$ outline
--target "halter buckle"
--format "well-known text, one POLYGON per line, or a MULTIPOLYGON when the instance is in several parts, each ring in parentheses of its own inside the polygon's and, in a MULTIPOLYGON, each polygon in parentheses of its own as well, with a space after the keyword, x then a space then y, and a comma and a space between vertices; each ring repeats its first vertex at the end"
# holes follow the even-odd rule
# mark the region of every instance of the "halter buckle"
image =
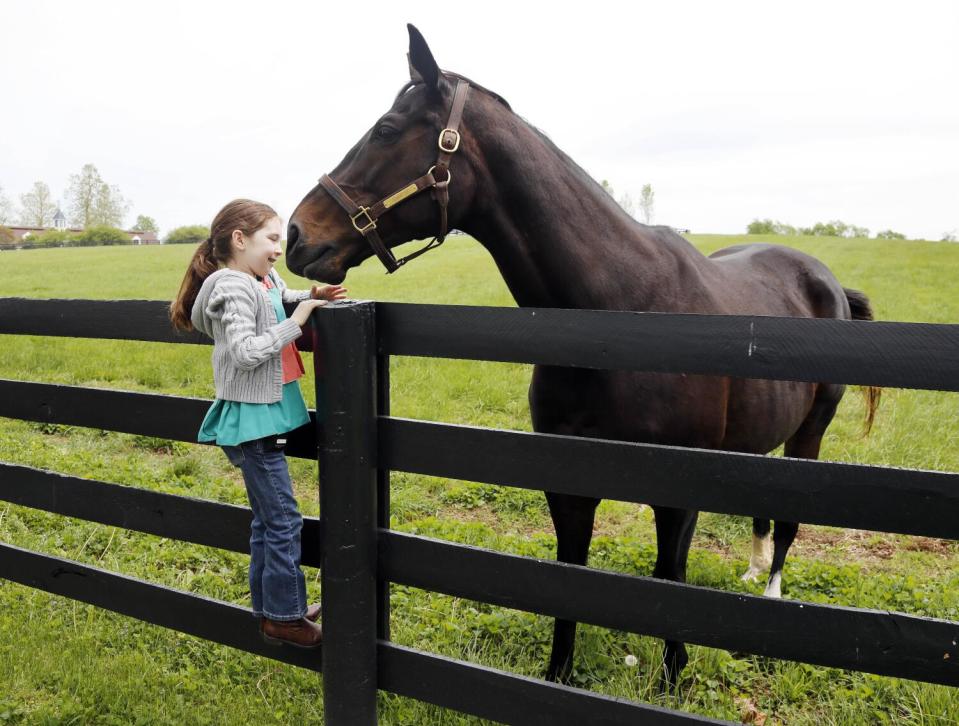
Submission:
POLYGON ((368 207, 363 207, 355 215, 351 215, 351 221, 355 229, 359 232, 364 235, 372 229, 376 229, 376 222, 371 218, 368 207), (368 222, 361 227, 357 220, 365 215, 367 221, 368 222))
POLYGON ((460 135, 457 130, 450 128, 445 128, 440 133, 438 140, 438 146, 441 151, 448 153, 453 153, 458 150, 460 142, 460 135), (452 135, 451 139, 446 135, 452 135))

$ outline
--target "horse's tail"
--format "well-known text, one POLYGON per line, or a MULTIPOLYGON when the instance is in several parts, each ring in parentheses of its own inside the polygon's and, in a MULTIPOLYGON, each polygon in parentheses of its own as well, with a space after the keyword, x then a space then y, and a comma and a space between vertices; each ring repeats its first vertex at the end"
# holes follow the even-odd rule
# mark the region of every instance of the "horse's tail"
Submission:
MULTIPOLYGON (((847 288, 842 288, 850 307, 852 319, 870 321, 874 320, 874 314, 868 298, 863 292, 847 288)), ((861 388, 867 407, 864 424, 864 435, 868 435, 871 430, 880 401, 882 388, 874 386, 867 386, 861 388)))

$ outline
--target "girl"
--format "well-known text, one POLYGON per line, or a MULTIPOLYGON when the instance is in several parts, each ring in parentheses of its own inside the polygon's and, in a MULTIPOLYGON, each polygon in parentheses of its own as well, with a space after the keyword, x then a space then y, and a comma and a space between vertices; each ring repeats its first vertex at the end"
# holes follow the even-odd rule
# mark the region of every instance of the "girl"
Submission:
POLYGON ((339 285, 314 287, 309 291, 290 291, 273 268, 281 253, 282 224, 276 212, 266 204, 240 199, 228 203, 213 220, 210 237, 198 246, 171 309, 171 320, 180 329, 201 331, 214 340, 212 357, 216 398, 201 425, 198 440, 220 444, 231 463, 241 469, 253 513, 249 580, 254 616, 259 617, 262 636, 269 642, 285 642, 308 648, 320 645, 319 606, 307 606, 304 574, 300 571, 302 519, 294 495, 283 449, 286 433, 310 421, 297 379, 305 372, 294 342, 313 310, 329 301, 344 298, 347 290, 339 285), (290 319, 285 316, 283 302, 299 302, 290 319))

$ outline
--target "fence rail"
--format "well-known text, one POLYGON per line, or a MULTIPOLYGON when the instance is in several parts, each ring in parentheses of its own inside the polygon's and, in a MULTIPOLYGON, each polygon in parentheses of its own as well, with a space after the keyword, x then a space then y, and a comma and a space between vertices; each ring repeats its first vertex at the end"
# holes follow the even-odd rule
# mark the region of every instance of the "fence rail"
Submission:
MULTIPOLYGON (((959 326, 739 317, 349 303, 323 310, 299 347, 323 352, 313 358, 329 413, 321 426, 315 418, 291 435, 288 454, 320 460, 322 519, 304 522, 304 564, 322 566, 325 643, 318 654, 262 644, 248 610, 57 558, 0 544, 0 577, 90 603, 170 628, 319 671, 323 667, 326 723, 374 723, 377 688, 508 723, 714 723, 708 719, 616 699, 404 648, 389 642, 389 582, 393 582, 560 618, 720 648, 959 686, 959 623, 901 614, 769 599, 522 557, 389 531, 389 471, 394 470, 519 487, 711 511, 959 539, 959 474, 789 459, 414 421, 389 417, 389 358, 396 355, 478 359, 568 366, 959 390, 959 326)), ((249 509, 0 463, 0 499, 55 513, 236 552, 248 552, 249 509)), ((209 400, 0 379, 0 416, 192 441, 209 400)), ((87 337, 169 343, 207 343, 198 336, 171 332, 164 303, 152 301, 46 301, 0 298, 0 334, 87 337)))

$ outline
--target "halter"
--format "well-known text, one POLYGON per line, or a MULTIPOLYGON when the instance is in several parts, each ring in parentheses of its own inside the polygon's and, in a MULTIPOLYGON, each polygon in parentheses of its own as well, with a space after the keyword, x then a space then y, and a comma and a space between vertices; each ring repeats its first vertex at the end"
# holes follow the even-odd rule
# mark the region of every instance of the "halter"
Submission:
POLYGON ((388 274, 394 272, 409 261, 442 244, 448 232, 447 208, 448 204, 448 187, 451 180, 449 165, 452 156, 460 147, 460 134, 458 130, 470 85, 462 79, 457 82, 447 126, 439 133, 438 144, 439 152, 436 163, 423 175, 369 207, 359 205, 343 191, 329 175, 325 174, 319 179, 319 183, 346 212, 350 217, 353 226, 368 242, 377 256, 386 268, 388 274), (391 208, 425 189, 432 189, 432 195, 439 205, 441 218, 440 231, 426 246, 400 259, 396 258, 377 233, 377 220, 391 208), (443 179, 438 181, 433 172, 439 172, 443 179))

